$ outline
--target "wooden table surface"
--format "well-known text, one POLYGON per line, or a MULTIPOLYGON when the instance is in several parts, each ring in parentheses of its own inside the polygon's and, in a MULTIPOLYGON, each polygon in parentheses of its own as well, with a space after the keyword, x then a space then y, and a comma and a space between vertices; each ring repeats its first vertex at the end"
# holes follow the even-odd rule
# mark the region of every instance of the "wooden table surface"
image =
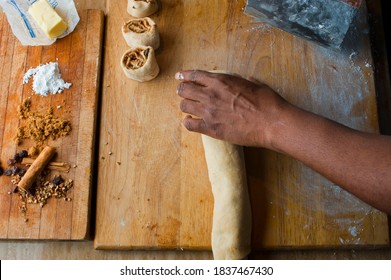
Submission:
MULTIPOLYGON (((210 235, 212 223, 213 201, 200 134, 188 132, 181 124, 182 114, 179 109, 179 98, 174 94, 178 83, 172 78, 178 69, 221 69, 244 76, 251 76, 268 84, 295 105, 359 130, 377 132, 378 126, 372 64, 368 34, 363 32, 367 26, 365 8, 361 9, 346 40, 349 45, 338 51, 320 46, 254 20, 243 13, 246 1, 203 0, 180 1, 160 0, 162 9, 151 17, 156 21, 163 44, 156 53, 161 75, 147 83, 139 83, 126 78, 118 64, 127 46, 118 29, 130 17, 125 8, 128 0, 109 0, 107 8, 105 49, 101 95, 101 118, 99 144, 95 246, 99 249, 210 249, 210 235)), ((325 247, 330 248, 357 245, 389 245, 387 216, 366 205, 296 160, 284 155, 258 148, 245 148, 246 167, 252 210, 252 249, 325 247)))
MULTIPOLYGON (((75 242, 63 242, 49 241, 45 242, 27 241, 2 241, 0 244, 0 259, 210 259, 212 256, 210 252, 196 251, 119 251, 98 251, 93 249, 93 244, 91 241, 75 242)), ((250 258, 287 259, 391 259, 391 251, 388 247, 383 249, 361 250, 322 250, 278 251, 265 251, 251 254, 250 258)), ((79 9, 92 8, 99 8, 105 10, 106 5, 105 0, 92 1, 75 1, 79 9)))
POLYGON ((51 176, 61 175, 66 179, 72 179, 75 187, 68 195, 70 201, 50 199, 42 209, 39 205, 29 205, 25 215, 21 215, 20 210, 21 202, 17 195, 9 195, 4 192, 10 185, 10 178, 6 176, 0 176, 0 185, 4 187, 0 197, 0 204, 2 208, 0 212, 0 239, 84 240, 89 236, 90 206, 90 200, 92 188, 92 174, 94 158, 94 150, 98 103, 104 15, 101 10, 85 10, 79 13, 81 19, 77 27, 70 35, 50 46, 33 46, 25 47, 20 44, 13 34, 4 14, 0 14, 0 65, 4 65, 0 71, 0 120, 6 120, 6 124, 0 128, 0 159, 3 164, 17 151, 27 149, 34 145, 33 141, 25 139, 17 146, 13 140, 15 136, 15 128, 25 124, 19 120, 17 108, 22 101, 29 99, 31 103, 31 112, 43 112, 52 106, 55 116, 71 121, 72 129, 68 137, 48 140, 44 143, 56 149, 56 162, 67 162, 74 167, 68 173, 52 172, 51 176), (23 76, 27 69, 57 60, 63 79, 72 83, 72 87, 62 93, 43 98, 39 95, 32 94, 32 82, 22 85, 23 76))

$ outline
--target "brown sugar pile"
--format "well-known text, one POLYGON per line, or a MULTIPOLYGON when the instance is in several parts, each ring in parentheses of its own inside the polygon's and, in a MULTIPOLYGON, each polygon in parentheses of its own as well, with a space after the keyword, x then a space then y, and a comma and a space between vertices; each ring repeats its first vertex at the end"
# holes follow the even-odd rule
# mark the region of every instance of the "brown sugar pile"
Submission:
POLYGON ((51 106, 46 113, 30 112, 31 103, 31 99, 26 99, 18 108, 18 113, 19 119, 24 120, 24 126, 19 127, 15 139, 17 145, 21 144, 23 139, 30 139, 35 141, 38 143, 42 143, 49 138, 56 140, 57 138, 67 136, 71 131, 71 123, 69 120, 65 120, 55 116, 53 113, 53 109, 51 106))

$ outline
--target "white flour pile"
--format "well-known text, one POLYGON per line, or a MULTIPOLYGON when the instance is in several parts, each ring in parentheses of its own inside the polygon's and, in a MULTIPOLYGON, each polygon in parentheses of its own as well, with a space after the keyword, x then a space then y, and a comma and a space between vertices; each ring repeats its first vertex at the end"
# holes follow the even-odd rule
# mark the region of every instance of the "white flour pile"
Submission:
POLYGON ((23 84, 26 84, 32 76, 34 77, 33 88, 36 94, 41 94, 39 95, 47 96, 50 92, 53 94, 61 93, 65 89, 69 89, 72 84, 64 81, 61 76, 58 66, 58 62, 51 62, 46 64, 38 66, 39 67, 29 69, 25 74, 23 80, 23 84))

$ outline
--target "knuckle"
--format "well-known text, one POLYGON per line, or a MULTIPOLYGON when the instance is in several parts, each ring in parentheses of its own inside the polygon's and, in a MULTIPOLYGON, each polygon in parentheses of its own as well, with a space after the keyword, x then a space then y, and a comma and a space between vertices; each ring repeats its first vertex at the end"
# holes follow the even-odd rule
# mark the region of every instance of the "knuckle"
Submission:
POLYGON ((193 126, 190 120, 188 119, 184 119, 183 122, 184 127, 188 130, 191 131, 193 131, 193 126))
POLYGON ((227 75, 221 73, 217 73, 215 77, 216 81, 223 83, 227 78, 227 75))
POLYGON ((212 92, 209 92, 208 97, 210 103, 214 104, 218 98, 218 96, 214 91, 210 91, 212 92))
POLYGON ((198 126, 198 122, 193 119, 189 118, 188 118, 184 120, 183 123, 186 129, 190 131, 195 132, 199 131, 198 126))
POLYGON ((210 129, 215 132, 219 130, 220 125, 218 123, 214 123, 210 125, 210 129))
POLYGON ((182 100, 180 103, 180 110, 184 112, 187 110, 188 106, 187 102, 186 100, 182 100))
POLYGON ((210 108, 206 109, 206 114, 209 119, 215 119, 217 115, 217 110, 214 108, 210 108))
POLYGON ((223 74, 217 74, 215 77, 215 82, 217 86, 222 86, 227 85, 227 82, 228 84, 230 80, 227 75, 223 74))
POLYGON ((177 94, 180 95, 182 94, 184 89, 185 85, 184 83, 180 83, 177 88, 177 94))
POLYGON ((197 84, 201 82, 203 79, 204 75, 203 71, 198 70, 194 70, 190 73, 189 77, 190 81, 197 84))
POLYGON ((217 139, 222 139, 224 135, 224 132, 221 125, 222 124, 216 123, 210 125, 210 130, 214 137, 219 138, 217 139))
POLYGON ((195 70, 193 70, 190 74, 190 81, 194 82, 196 81, 198 76, 198 72, 195 70))
POLYGON ((184 118, 183 125, 184 125, 186 129, 193 132, 204 133, 207 129, 206 125, 204 121, 200 119, 186 118, 185 120, 184 118))

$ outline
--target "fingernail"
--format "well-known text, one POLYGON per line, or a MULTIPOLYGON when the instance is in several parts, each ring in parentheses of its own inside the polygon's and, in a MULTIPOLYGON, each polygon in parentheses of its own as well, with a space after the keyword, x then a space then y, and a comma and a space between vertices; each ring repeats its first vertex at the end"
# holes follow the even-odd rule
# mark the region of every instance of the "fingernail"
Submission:
POLYGON ((175 79, 179 80, 183 80, 184 78, 184 76, 182 72, 177 72, 175 75, 175 79))

